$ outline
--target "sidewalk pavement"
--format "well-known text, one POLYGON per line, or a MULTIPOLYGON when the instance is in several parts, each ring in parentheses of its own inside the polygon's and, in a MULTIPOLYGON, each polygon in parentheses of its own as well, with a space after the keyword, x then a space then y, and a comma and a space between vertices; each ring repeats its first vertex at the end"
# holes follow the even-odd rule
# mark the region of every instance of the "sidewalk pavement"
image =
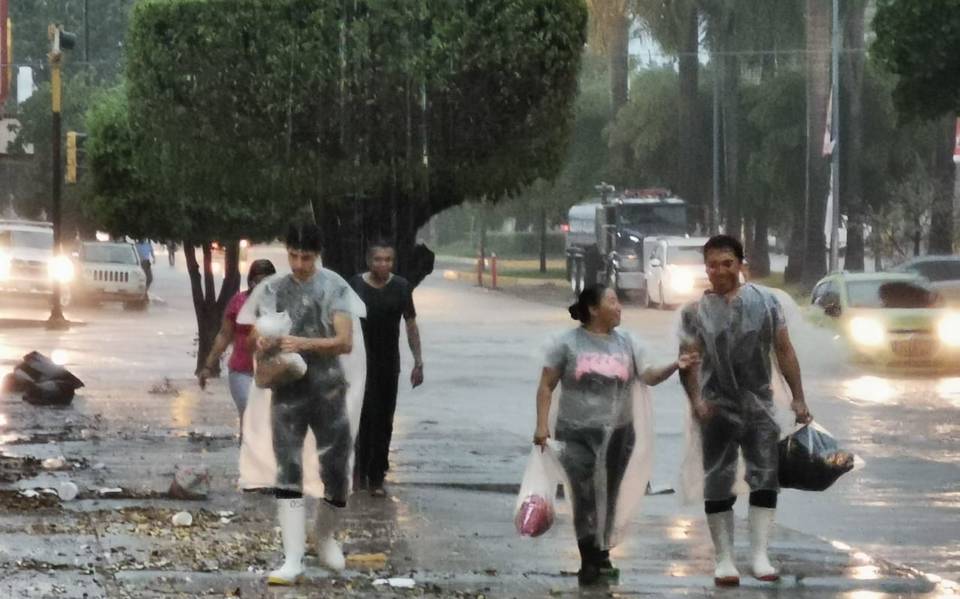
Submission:
MULTIPOLYGON (((223 382, 215 381, 212 393, 199 392, 190 380, 173 380, 153 395, 141 389, 115 389, 100 398, 79 397, 70 410, 39 410, 9 395, 0 404, 8 433, 4 435, 0 493, 0 594, 11 597, 261 597, 366 596, 519 597, 579 596, 575 574, 578 564, 568 505, 563 502, 555 529, 539 539, 519 539, 511 524, 516 488, 510 483, 457 482, 456 472, 447 477, 409 475, 390 486, 391 498, 378 500, 360 492, 352 498, 341 535, 348 558, 348 572, 334 578, 308 560, 308 582, 293 589, 267 589, 262 574, 278 563, 280 549, 272 498, 235 492, 237 448, 234 418, 223 382), (165 493, 177 464, 206 465, 212 476, 209 499, 195 501, 171 500, 165 493), (66 480, 76 483, 82 493, 69 502, 43 492, 66 480), (46 471, 38 460, 63 455, 69 463, 62 470, 46 471), (378 580, 400 577, 414 580, 412 590, 374 584, 378 580), (173 527, 171 517, 183 509, 194 516, 192 527, 173 527), (27 498, 18 489, 38 489, 39 496, 27 498)), ((783 567, 784 581, 773 586, 745 577, 741 589, 722 593, 731 597, 848 597, 939 596, 950 591, 918 572, 876 560, 845 545, 778 528, 771 545, 772 558, 783 567)), ((701 516, 680 511, 670 495, 649 497, 628 541, 612 553, 622 572, 619 585, 586 596, 631 595, 666 596, 713 595, 710 542, 701 516)), ((741 566, 746 570, 746 533, 742 519, 738 522, 737 549, 741 566)), ((489 481, 504 481, 497 463, 488 463, 489 481)), ((452 440, 436 437, 433 450, 440 451, 452 440)), ((408 435, 423 444, 419 430, 408 435)))

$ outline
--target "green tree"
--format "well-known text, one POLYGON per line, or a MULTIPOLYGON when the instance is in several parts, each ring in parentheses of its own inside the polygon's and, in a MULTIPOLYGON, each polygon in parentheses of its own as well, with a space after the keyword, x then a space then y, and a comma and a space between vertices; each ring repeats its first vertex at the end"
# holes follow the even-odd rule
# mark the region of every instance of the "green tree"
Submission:
POLYGON ((645 29, 668 53, 677 56, 679 79, 679 93, 678 97, 679 123, 678 144, 679 142, 677 192, 690 202, 699 214, 703 214, 706 194, 705 180, 698 176, 698 147, 702 148, 707 139, 698 137, 703 120, 698 101, 699 88, 700 8, 700 0, 636 0, 635 10, 645 29))
POLYGON ((955 116, 960 110, 960 61, 956 49, 960 36, 960 0, 945 0, 938 2, 924 2, 920 0, 880 0, 873 23, 876 39, 873 48, 880 63, 898 78, 892 95, 898 113, 906 119, 920 118, 940 122, 940 133, 934 168, 930 171, 937 179, 941 190, 937 195, 929 247, 932 252, 953 253, 953 217, 949 191, 953 189, 954 167, 951 161, 955 116))
MULTIPOLYGON (((343 4, 312 0, 145 0, 136 6, 127 43, 127 94, 137 169, 153 192, 183 218, 181 236, 187 246, 202 246, 213 238, 226 239, 274 234, 299 209, 312 213, 325 235, 324 264, 348 276, 362 267, 364 245, 376 237, 388 237, 397 245, 399 272, 416 274, 412 258, 416 230, 433 215, 470 197, 499 199, 515 193, 539 178, 551 178, 560 170, 569 136, 577 71, 585 38, 586 9, 579 0, 502 0, 485 2, 368 0, 343 4)), ((187 251, 200 329, 200 354, 204 353, 222 308, 228 283, 238 278, 235 264, 229 264, 221 296, 214 299, 214 290, 187 251), (197 298, 216 309, 203 312, 197 298)))

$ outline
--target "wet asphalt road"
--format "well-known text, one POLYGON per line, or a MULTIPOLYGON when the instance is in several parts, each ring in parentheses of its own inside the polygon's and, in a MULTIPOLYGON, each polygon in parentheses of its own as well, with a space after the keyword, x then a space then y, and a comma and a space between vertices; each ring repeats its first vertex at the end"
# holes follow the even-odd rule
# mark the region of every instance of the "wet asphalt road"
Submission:
MULTIPOLYGON (((784 491, 777 520, 786 527, 822 538, 840 548, 850 547, 950 579, 960 579, 960 417, 960 379, 880 376, 846 364, 844 353, 829 333, 804 324, 794 331, 811 408, 818 420, 868 463, 863 470, 846 475, 828 492, 817 494, 784 491)), ((532 431, 540 346, 551 334, 573 325, 553 295, 532 293, 527 301, 434 277, 418 288, 416 297, 425 347, 427 385, 415 391, 402 384, 390 479, 399 491, 428 504, 423 489, 510 490, 518 484, 532 431)), ((163 301, 144 314, 124 312, 116 307, 70 309, 68 315, 91 323, 67 332, 44 336, 38 350, 60 350, 65 361, 93 388, 137 384, 141 389, 167 376, 192 372, 194 360, 189 342, 196 328, 181 256, 176 270, 158 265, 154 294, 163 301), (115 343, 124 347, 122 352, 95 350, 115 343)), ((154 422, 164 416, 181 429, 199 427, 223 434, 230 433, 229 400, 223 400, 218 418, 211 417, 206 395, 183 396, 168 404, 143 394, 141 404, 128 397, 115 397, 117 410, 106 410, 103 417, 134 436, 143 428, 138 419, 154 422)), ((655 484, 672 484, 680 461, 685 400, 675 378, 654 390, 657 425, 655 484)), ((627 307, 623 324, 644 340, 654 361, 668 360, 674 351, 675 313, 627 307)), ((699 507, 680 507, 672 496, 653 497, 645 504, 644 513, 702 525, 699 507)), ((12 361, 22 353, 21 332, 0 330, 0 360, 12 361)), ((3 305, 6 317, 43 315, 43 307, 19 303, 3 305)), ((281 251, 257 249, 251 256, 283 260, 281 251)), ((867 567, 852 576, 867 579, 878 574, 867 567)), ((416 556, 430 553, 411 542, 408 551, 416 556)), ((404 349, 404 373, 409 372, 409 354, 404 349)), ((97 399, 102 408, 112 403, 108 397, 97 399)), ((565 555, 574 568, 574 555, 565 555)))

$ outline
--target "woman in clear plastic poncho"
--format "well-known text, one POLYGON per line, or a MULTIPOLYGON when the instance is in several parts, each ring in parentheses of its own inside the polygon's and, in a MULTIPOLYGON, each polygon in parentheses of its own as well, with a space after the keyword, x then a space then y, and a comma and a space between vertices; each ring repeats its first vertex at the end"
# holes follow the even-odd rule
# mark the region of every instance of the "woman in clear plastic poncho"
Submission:
POLYGON ((316 522, 318 560, 334 571, 343 570, 345 559, 333 535, 350 490, 353 448, 365 380, 365 354, 359 318, 366 314, 362 301, 339 275, 318 265, 320 246, 319 229, 314 225, 293 225, 288 232, 286 243, 291 273, 274 275, 257 286, 239 313, 238 323, 252 325, 259 357, 276 351, 299 360, 307 368, 300 378, 252 390, 245 416, 240 459, 240 488, 245 489, 271 489, 276 493, 285 560, 281 568, 268 574, 268 584, 296 584, 303 576, 306 530, 304 494, 320 498, 316 522), (267 320, 275 320, 278 312, 288 315, 288 333, 270 337, 265 334, 267 320))
POLYGON ((653 439, 652 415, 647 385, 656 385, 670 377, 679 368, 687 368, 695 362, 695 356, 685 354, 677 361, 663 367, 647 367, 638 345, 629 333, 619 330, 621 307, 614 291, 598 285, 585 289, 569 310, 572 317, 581 322, 580 326, 558 337, 548 349, 537 395, 537 425, 533 443, 544 446, 551 435, 560 443, 559 456, 572 502, 575 528, 581 559, 579 583, 588 585, 619 574, 609 560, 609 550, 622 536, 623 529, 644 494, 651 470, 653 439), (559 400, 553 403, 553 392, 559 383, 559 400), (555 410, 556 424, 551 428, 551 412, 555 410))

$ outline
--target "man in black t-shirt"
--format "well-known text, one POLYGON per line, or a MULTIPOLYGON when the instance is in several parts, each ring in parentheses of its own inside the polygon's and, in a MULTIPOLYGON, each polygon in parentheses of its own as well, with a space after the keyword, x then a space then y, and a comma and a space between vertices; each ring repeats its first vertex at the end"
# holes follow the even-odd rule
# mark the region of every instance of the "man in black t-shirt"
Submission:
POLYGON ((376 242, 369 247, 367 255, 368 272, 354 276, 349 283, 366 304, 367 316, 361 322, 364 336, 367 359, 367 378, 359 431, 355 448, 356 461, 354 472, 355 488, 368 487, 372 496, 385 496, 383 485, 386 472, 389 467, 388 457, 397 395, 400 368, 399 329, 401 316, 405 321, 409 346, 415 361, 410 380, 413 388, 423 383, 423 361, 411 286, 406 279, 392 273, 395 261, 395 249, 387 242, 376 242))

